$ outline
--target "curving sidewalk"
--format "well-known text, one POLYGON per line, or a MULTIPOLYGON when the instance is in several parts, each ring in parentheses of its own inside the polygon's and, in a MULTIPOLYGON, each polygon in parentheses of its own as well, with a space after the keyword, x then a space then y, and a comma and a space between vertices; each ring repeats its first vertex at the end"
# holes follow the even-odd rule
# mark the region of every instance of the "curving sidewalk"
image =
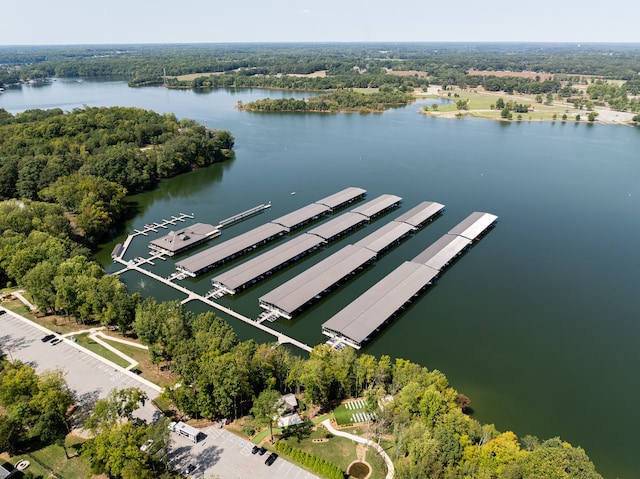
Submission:
POLYGON ((368 439, 364 438, 335 429, 331 424, 330 419, 327 419, 321 422, 333 435, 348 438, 359 443, 374 447, 383 458, 386 464, 388 472, 387 471, 386 479, 393 479, 395 471, 392 461, 382 447, 378 444, 368 439))

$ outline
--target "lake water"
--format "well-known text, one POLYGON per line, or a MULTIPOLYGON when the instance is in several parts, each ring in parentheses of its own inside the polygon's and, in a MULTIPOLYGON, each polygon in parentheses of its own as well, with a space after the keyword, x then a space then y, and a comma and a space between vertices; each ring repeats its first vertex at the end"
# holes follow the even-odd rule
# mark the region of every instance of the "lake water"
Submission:
MULTIPOLYGON (((273 323, 273 327, 311 345, 325 341, 319 325, 402 262, 416 255, 474 210, 498 214, 498 225, 444 274, 438 282, 362 351, 406 358, 446 373, 453 385, 471 398, 478 420, 495 423, 498 429, 547 438, 557 436, 585 448, 603 476, 629 479, 640 476, 636 459, 640 418, 633 400, 640 396, 640 298, 640 129, 622 126, 539 122, 504 123, 473 119, 446 120, 420 116, 421 103, 375 115, 254 114, 235 110, 236 102, 268 97, 301 97, 309 94, 258 90, 194 92, 153 88, 131 89, 123 82, 100 82, 60 79, 47 86, 13 88, 0 95, 0 107, 14 113, 32 108, 99 106, 135 106, 191 118, 211 128, 229 129, 236 138, 236 159, 163 182, 157 190, 134 197, 141 211, 123 231, 181 212, 195 214, 196 221, 213 223, 263 202, 272 201, 272 209, 222 231, 224 240, 351 185, 367 189, 369 199, 387 192, 404 197, 402 207, 234 297, 219 302, 253 318, 260 312, 257 298, 344 245, 356 241, 425 199, 447 205, 443 216, 389 252, 361 274, 294 321, 273 323)), ((174 291, 138 274, 128 273, 122 277, 131 289, 163 299, 181 298, 174 291)), ((210 288, 210 278, 222 269, 182 283, 203 294, 210 288)), ((273 339, 228 317, 242 338, 273 339)), ((146 254, 148 238, 135 240, 126 257, 146 254)), ((113 245, 123 240, 125 233, 104 247, 99 256, 106 265, 113 245)), ((152 268, 164 277, 173 271, 173 259, 152 268)), ((199 312, 205 307, 191 304, 199 312)))

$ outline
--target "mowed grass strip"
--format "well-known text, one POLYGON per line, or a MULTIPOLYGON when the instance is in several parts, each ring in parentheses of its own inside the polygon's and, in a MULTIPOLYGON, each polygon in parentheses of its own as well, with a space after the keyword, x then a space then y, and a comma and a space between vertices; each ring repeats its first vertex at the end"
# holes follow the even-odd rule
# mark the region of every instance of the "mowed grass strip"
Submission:
POLYGON ((326 435, 326 430, 320 428, 315 431, 310 431, 308 435, 292 435, 286 438, 282 438, 279 440, 287 442, 290 446, 322 458, 336 465, 346 472, 350 463, 357 459, 356 445, 351 439, 334 436, 325 442, 313 442, 313 439, 324 439, 326 435))
POLYGON ((75 336, 78 344, 82 346, 112 362, 122 367, 127 367, 130 365, 128 361, 125 360, 113 352, 104 347, 93 340, 89 338, 87 334, 81 334, 75 336))
POLYGON ((125 344, 115 341, 111 341, 102 336, 101 339, 133 359, 139 364, 135 367, 140 371, 140 376, 162 387, 172 386, 176 381, 178 377, 169 371, 164 371, 157 365, 152 364, 148 350, 125 344))

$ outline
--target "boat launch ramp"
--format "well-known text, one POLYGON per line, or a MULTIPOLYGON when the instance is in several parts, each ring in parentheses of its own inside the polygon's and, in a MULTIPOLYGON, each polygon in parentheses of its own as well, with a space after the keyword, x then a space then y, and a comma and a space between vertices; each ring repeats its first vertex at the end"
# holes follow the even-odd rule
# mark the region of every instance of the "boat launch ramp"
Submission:
POLYGON ((333 345, 347 344, 358 349, 387 323, 401 312, 418 296, 432 284, 449 264, 458 257, 475 241, 484 235, 497 222, 497 215, 481 212, 474 212, 412 260, 403 263, 322 325, 322 333, 330 337, 329 342, 333 345))

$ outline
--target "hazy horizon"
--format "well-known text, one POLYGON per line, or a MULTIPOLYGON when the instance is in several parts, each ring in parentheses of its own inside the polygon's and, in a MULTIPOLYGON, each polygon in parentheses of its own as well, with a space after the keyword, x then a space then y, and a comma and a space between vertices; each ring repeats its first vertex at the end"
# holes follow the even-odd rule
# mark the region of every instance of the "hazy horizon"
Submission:
POLYGON ((388 2, 372 0, 365 5, 335 0, 317 1, 313 0, 265 2, 255 0, 217 5, 198 0, 177 8, 175 2, 159 0, 150 5, 134 1, 114 0, 107 5, 67 0, 46 3, 41 0, 23 0, 3 5, 3 27, 0 31, 0 45, 5 46, 242 43, 564 43, 621 43, 634 44, 640 42, 636 21, 640 16, 640 2, 623 1, 615 3, 615 8, 603 9, 601 1, 585 0, 577 5, 547 0, 541 0, 524 13, 507 0, 491 0, 482 4, 468 0, 460 0, 451 6, 429 2, 412 2, 393 9, 388 2))

